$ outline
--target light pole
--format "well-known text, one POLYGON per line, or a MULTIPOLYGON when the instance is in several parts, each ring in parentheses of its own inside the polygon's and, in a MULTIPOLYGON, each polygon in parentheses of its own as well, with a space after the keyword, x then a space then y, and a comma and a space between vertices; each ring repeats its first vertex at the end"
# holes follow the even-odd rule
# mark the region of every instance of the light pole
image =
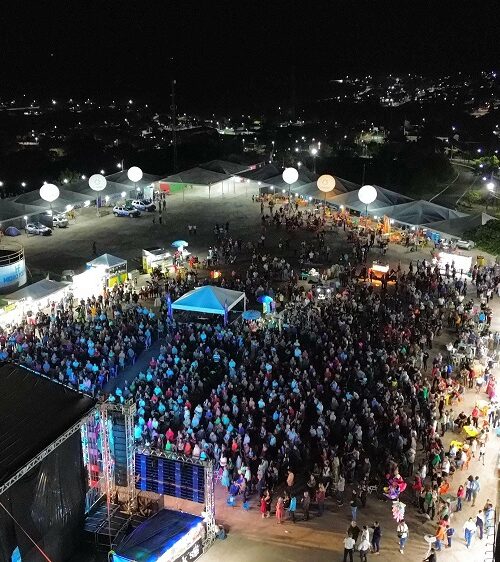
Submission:
POLYGON ((335 178, 330 175, 326 174, 319 177, 317 181, 317 185, 318 189, 324 193, 323 217, 325 218, 326 214, 326 197, 327 193, 332 191, 335 187, 336 183, 335 178))
POLYGON ((316 158, 318 153, 318 149, 315 147, 313 147, 310 152, 313 158, 313 172, 316 173, 316 158))
POLYGON ((88 183, 92 190, 98 192, 96 198, 97 216, 100 217, 100 196, 99 192, 105 189, 107 182, 106 178, 101 174, 94 174, 89 178, 88 183))
POLYGON ((42 185, 39 191, 41 197, 44 201, 49 202, 52 225, 53 227, 53 218, 52 203, 59 197, 60 193, 59 188, 53 184, 47 183, 42 185))
POLYGON ((361 202, 365 205, 365 214, 368 218, 368 205, 372 203, 376 200, 377 196, 377 192, 376 188, 370 185, 365 185, 360 188, 358 193, 358 197, 361 202))
POLYGON ((136 192, 137 192, 137 185, 135 184, 141 180, 143 176, 143 172, 142 171, 139 167, 135 166, 132 167, 127 170, 127 175, 128 179, 134 183, 134 187, 136 192))
POLYGON ((294 167, 284 168, 282 175, 283 180, 288 184, 288 214, 290 214, 291 202, 291 187, 298 179, 299 175, 297 169, 293 168, 294 167))

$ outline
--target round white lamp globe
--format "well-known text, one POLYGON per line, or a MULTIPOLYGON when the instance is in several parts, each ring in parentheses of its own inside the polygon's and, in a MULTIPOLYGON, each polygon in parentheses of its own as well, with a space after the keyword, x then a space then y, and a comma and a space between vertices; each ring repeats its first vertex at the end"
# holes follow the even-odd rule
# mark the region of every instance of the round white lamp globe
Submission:
POLYGON ((330 191, 334 190, 336 184, 335 179, 333 176, 326 174, 321 176, 320 176, 317 181, 317 186, 319 190, 325 193, 332 192, 330 191))
POLYGON ((43 185, 40 189, 40 197, 44 200, 50 203, 54 202, 59 196, 60 192, 57 186, 53 184, 48 183, 43 185))
POLYGON ((128 175, 129 180, 135 183, 141 180, 143 176, 143 174, 142 170, 138 167, 136 166, 132 166, 134 167, 129 168, 127 172, 127 177, 128 175))
POLYGON ((359 199, 363 204, 368 205, 372 203, 376 200, 377 196, 377 192, 376 188, 370 185, 365 185, 360 188, 358 195, 359 199))
POLYGON ((295 168, 291 167, 287 167, 289 168, 285 168, 282 174, 282 177, 285 182, 290 185, 296 182, 299 176, 298 172, 295 168))
POLYGON ((107 181, 105 177, 101 174, 94 174, 89 178, 88 183, 91 189, 98 192, 104 190, 107 184, 107 181))

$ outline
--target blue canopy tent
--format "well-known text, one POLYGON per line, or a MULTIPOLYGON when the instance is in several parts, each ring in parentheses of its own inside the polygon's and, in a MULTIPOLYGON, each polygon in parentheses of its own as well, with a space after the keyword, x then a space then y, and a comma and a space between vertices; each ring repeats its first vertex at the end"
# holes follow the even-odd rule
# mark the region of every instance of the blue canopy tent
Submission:
POLYGON ((198 287, 182 296, 172 304, 172 310, 176 310, 205 313, 210 314, 217 314, 223 316, 237 305, 242 299, 246 311, 246 296, 244 292, 236 291, 223 288, 217 286, 205 285, 207 286, 198 287))

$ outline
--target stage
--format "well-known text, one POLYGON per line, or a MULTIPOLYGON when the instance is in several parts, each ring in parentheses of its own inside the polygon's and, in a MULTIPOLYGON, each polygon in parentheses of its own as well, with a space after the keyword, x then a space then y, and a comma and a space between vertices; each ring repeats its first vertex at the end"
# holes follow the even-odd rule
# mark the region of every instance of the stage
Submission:
POLYGON ((110 553, 112 562, 180 562, 187 559, 193 562, 203 551, 203 541, 205 534, 205 527, 202 517, 195 516, 184 512, 163 509, 135 529, 131 534, 127 536, 115 550, 110 553))

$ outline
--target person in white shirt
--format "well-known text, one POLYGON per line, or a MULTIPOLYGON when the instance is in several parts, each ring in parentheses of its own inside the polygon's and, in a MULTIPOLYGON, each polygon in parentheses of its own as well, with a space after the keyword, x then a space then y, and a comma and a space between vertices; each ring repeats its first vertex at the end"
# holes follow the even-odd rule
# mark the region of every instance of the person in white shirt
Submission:
POLYGON ((344 553, 343 562, 347 562, 348 556, 349 558, 349 562, 353 562, 353 553, 355 544, 355 540, 348 534, 347 533, 344 539, 344 553))
POLYGON ((479 450, 479 461, 482 461, 483 467, 485 463, 485 456, 486 448, 485 443, 481 443, 479 450))
POLYGON ((401 520, 397 527, 397 534, 399 541, 400 553, 403 554, 404 550, 409 534, 409 529, 407 525, 404 520, 401 520))

